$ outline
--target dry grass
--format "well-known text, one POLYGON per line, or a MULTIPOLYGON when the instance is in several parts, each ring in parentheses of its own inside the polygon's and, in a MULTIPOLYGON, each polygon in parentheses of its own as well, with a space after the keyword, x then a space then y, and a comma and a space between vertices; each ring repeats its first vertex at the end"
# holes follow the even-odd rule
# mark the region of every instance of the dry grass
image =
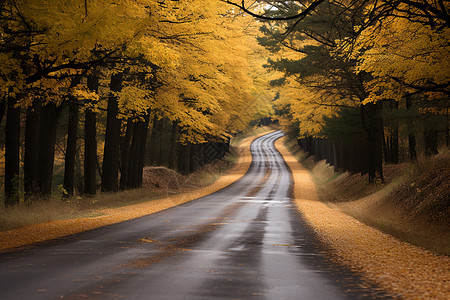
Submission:
MULTIPOLYGON (((294 180, 294 190, 295 202, 298 209, 316 232, 321 240, 329 246, 335 259, 357 271, 365 278, 376 283, 395 297, 409 299, 448 299, 450 294, 450 287, 448 283, 450 279, 450 260, 448 256, 439 255, 423 249, 398 240, 374 228, 364 224, 344 213, 334 205, 326 204, 320 200, 315 181, 311 175, 289 152, 280 141, 276 145, 293 172, 294 180)), ((323 171, 318 174, 328 174, 323 171)))

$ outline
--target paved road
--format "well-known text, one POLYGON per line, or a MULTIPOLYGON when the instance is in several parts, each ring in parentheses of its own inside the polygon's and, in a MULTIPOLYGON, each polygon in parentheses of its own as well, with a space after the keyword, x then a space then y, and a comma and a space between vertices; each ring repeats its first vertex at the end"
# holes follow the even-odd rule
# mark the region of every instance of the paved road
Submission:
POLYGON ((359 287, 359 279, 349 271, 330 262, 325 251, 297 212, 290 198, 292 181, 290 173, 282 158, 273 145, 274 141, 282 136, 282 132, 275 132, 256 139, 251 146, 253 161, 250 169, 244 177, 227 188, 211 195, 156 214, 90 231, 11 253, 0 254, 0 299, 79 299, 83 297, 93 299, 307 299, 346 299, 388 297, 367 284, 365 288, 359 287))

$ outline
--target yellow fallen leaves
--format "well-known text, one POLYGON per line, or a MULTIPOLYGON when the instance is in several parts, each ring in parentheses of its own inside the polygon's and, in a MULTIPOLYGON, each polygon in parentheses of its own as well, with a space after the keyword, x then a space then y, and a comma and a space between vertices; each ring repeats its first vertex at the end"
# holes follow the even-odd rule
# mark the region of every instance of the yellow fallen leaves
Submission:
POLYGON ((337 259, 359 272, 366 278, 375 282, 381 287, 390 292, 403 298, 412 299, 450 299, 450 257, 435 254, 431 252, 400 241, 392 237, 364 224, 332 207, 320 202, 313 182, 307 171, 292 156, 283 144, 282 140, 278 140, 276 146, 283 156, 293 172, 295 203, 298 209, 313 228, 321 239, 329 245, 337 259))
POLYGON ((57 238, 120 222, 136 218, 163 210, 213 193, 229 185, 244 175, 248 169, 251 163, 250 144, 256 138, 269 132, 265 132, 252 137, 249 137, 242 141, 237 150, 239 155, 238 161, 225 175, 221 177, 211 185, 193 190, 191 192, 154 200, 151 201, 114 209, 106 209, 99 211, 102 215, 91 218, 81 218, 65 220, 58 220, 34 225, 9 231, 0 232, 0 251, 57 238))

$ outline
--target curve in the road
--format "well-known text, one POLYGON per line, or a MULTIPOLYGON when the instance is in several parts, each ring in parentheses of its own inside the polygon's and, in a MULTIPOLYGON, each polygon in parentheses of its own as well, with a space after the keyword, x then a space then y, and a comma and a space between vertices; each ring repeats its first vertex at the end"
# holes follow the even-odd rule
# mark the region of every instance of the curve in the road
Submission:
POLYGON ((297 212, 291 200, 292 181, 290 171, 273 143, 284 134, 279 130, 256 139, 251 146, 253 160, 250 168, 244 177, 223 190, 197 200, 151 215, 83 233, 17 252, 0 254, 0 299, 78 299, 82 297, 104 299, 124 298, 129 299, 344 299, 388 297, 370 285, 362 286, 357 276, 344 268, 329 262, 326 252, 297 212))

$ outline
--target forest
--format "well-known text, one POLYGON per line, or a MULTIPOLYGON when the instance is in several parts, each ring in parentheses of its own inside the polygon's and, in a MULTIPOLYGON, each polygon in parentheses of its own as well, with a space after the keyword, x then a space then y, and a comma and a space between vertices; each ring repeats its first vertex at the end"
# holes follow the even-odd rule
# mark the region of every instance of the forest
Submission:
POLYGON ((337 170, 369 175, 369 182, 384 182, 383 165, 415 160, 420 155, 436 155, 441 147, 449 148, 450 21, 448 1, 439 0, 380 0, 243 1, 223 0, 187 1, 153 0, 85 0, 51 1, 1 0, 0 5, 0 71, 1 171, 4 194, 4 207, 39 201, 57 192, 67 197, 138 188, 142 186, 142 170, 145 165, 165 166, 186 175, 228 152, 230 137, 266 120, 279 124, 305 150, 320 160, 324 159, 337 170))

